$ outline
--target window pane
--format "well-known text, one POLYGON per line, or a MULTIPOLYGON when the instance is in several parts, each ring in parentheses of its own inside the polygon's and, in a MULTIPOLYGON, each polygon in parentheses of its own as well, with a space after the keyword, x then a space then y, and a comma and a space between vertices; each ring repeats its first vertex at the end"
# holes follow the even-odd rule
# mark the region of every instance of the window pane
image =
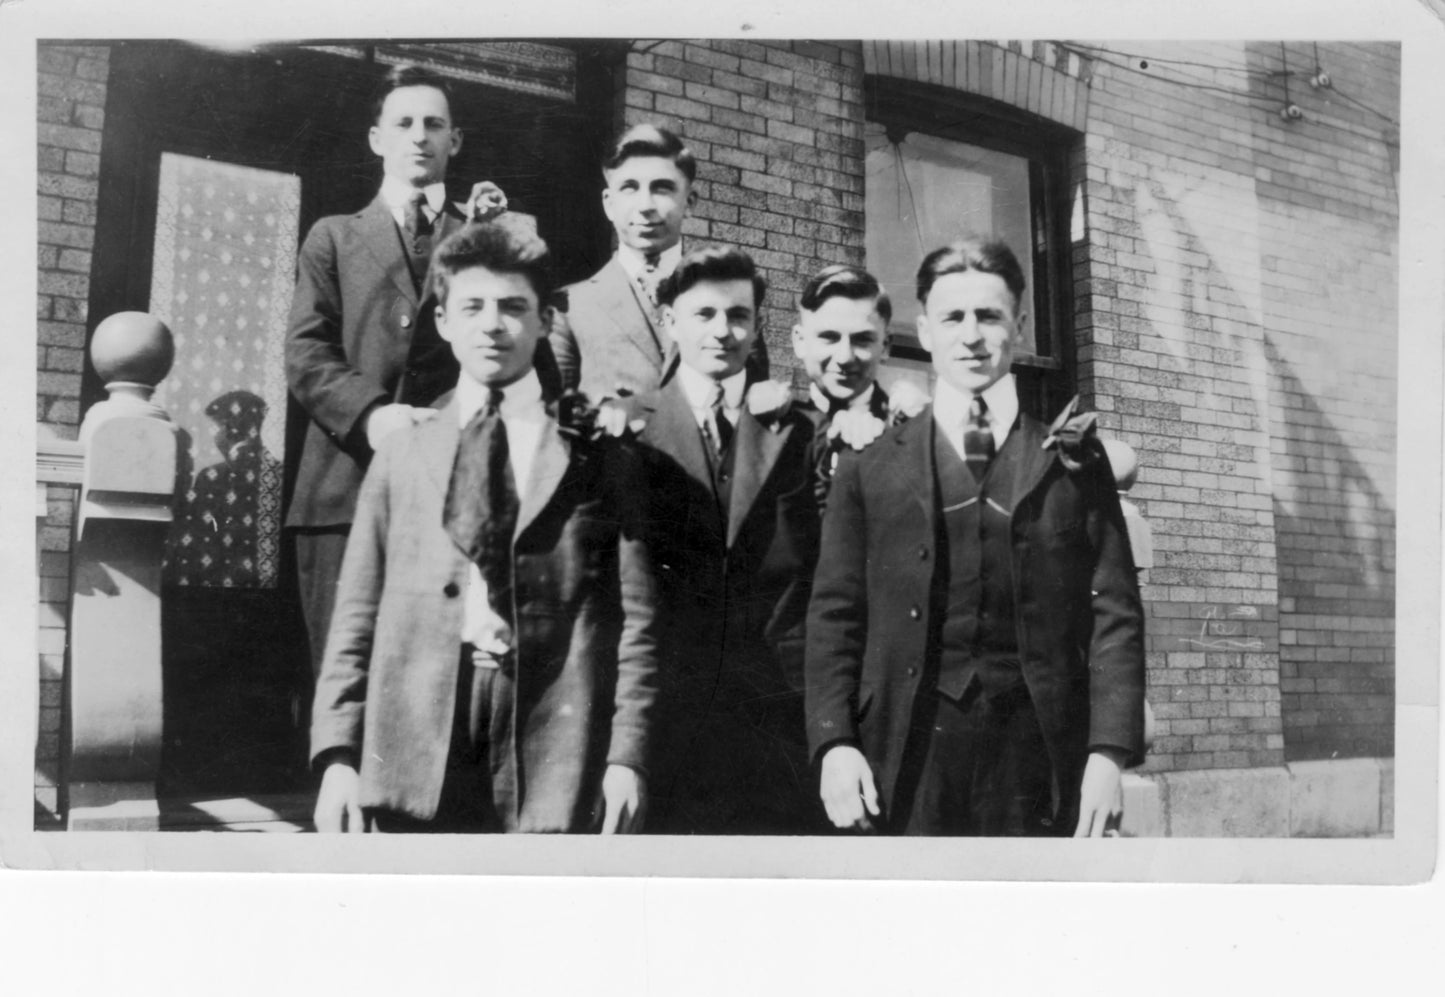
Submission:
MULTIPOLYGON (((969 234, 994 235, 1006 241, 1020 259, 1029 289, 1034 287, 1029 161, 1025 158, 912 131, 896 144, 890 141, 882 124, 869 121, 865 127, 866 162, 865 229, 867 267, 884 285, 895 305, 891 328, 896 352, 908 353, 908 347, 917 348, 915 319, 920 312, 914 282, 918 265, 926 253, 969 234)), ((910 366, 904 357, 896 357, 895 365, 910 366)))

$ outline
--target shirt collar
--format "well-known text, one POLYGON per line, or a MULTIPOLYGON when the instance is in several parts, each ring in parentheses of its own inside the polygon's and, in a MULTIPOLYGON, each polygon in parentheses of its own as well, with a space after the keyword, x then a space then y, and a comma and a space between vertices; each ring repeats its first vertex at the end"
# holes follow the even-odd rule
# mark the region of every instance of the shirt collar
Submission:
MULTIPOLYGON (((706 410, 709 406, 709 398, 714 380, 684 364, 678 364, 678 379, 689 406, 695 410, 706 410)), ((723 403, 726 409, 735 411, 741 408, 746 388, 746 371, 743 370, 723 380, 723 403)))
MULTIPOLYGON (((619 244, 617 254, 619 263, 631 279, 638 280, 643 276, 646 266, 645 255, 637 250, 624 244, 619 244)), ((660 280, 674 271, 682 256, 681 242, 662 252, 659 257, 655 272, 656 279, 660 280)))
MULTIPOLYGON (((850 399, 846 406, 849 411, 867 410, 871 404, 874 393, 877 389, 877 385, 875 381, 865 389, 850 399)), ((819 411, 826 413, 830 412, 833 406, 833 400, 815 384, 810 384, 809 389, 810 398, 819 411)))
MULTIPOLYGON (((1008 432, 1017 416, 1019 407, 1014 376, 1010 372, 1002 377, 981 394, 988 411, 989 421, 996 434, 1008 432)), ((968 421, 973 394, 962 391, 940 378, 936 383, 933 402, 934 417, 938 424, 951 432, 964 425, 968 421)))
MULTIPOLYGON (((541 404, 542 392, 540 381, 534 369, 528 371, 523 377, 502 388, 501 416, 505 419, 522 415, 541 404)), ((456 395, 458 407, 459 424, 464 428, 487 403, 491 388, 478 382, 463 370, 459 378, 456 395)))
MULTIPOLYGON (((415 187, 395 178, 388 176, 383 179, 381 190, 381 196, 393 215, 403 213, 410 200, 415 187)), ((432 217, 439 215, 444 208, 446 201, 446 190, 444 182, 436 182, 422 189, 427 205, 432 217)))

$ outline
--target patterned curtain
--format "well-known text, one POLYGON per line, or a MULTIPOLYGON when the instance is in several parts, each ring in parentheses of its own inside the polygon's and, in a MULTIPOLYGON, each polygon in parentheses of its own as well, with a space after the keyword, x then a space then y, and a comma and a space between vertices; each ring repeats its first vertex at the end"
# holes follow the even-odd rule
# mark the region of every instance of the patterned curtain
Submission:
POLYGON ((284 331, 293 288, 299 221, 300 178, 293 175, 166 153, 162 154, 150 310, 170 327, 176 339, 177 358, 174 370, 157 391, 157 402, 167 409, 181 431, 181 455, 174 523, 169 537, 164 580, 173 585, 269 588, 277 583, 286 395, 283 360, 284 331))

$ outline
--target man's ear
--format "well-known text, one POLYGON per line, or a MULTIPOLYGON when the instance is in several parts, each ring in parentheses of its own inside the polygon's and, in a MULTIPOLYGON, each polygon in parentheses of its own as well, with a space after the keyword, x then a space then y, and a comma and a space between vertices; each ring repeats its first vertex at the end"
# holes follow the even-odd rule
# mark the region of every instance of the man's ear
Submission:
POLYGON ((451 130, 451 141, 450 156, 456 156, 462 147, 463 139, 463 133, 461 128, 454 126, 451 130))
POLYGON ((544 337, 550 329, 557 311, 556 307, 550 304, 545 304, 539 307, 539 317, 544 327, 544 337))
POLYGON ((379 126, 374 125, 369 128, 368 136, 369 146, 371 150, 375 155, 380 156, 383 154, 380 144, 380 131, 379 126))
POLYGON ((446 324, 446 314, 444 304, 439 302, 436 307, 435 312, 435 327, 439 335, 445 340, 450 342, 450 338, 447 333, 446 324))
POLYGON ((686 206, 689 211, 694 209, 698 199, 698 194, 696 188, 689 184, 689 188, 686 197, 686 206))
POLYGON ((916 324, 917 336, 922 347, 931 353, 932 352, 931 331, 926 314, 920 314, 916 320, 916 324))
POLYGON ((803 352, 802 348, 803 340, 803 332, 800 323, 793 325, 791 333, 791 341, 793 350, 795 354, 799 359, 803 359, 803 352))
POLYGON ((879 351, 880 359, 886 359, 889 355, 892 343, 892 338, 890 333, 885 331, 882 336, 880 342, 880 347, 879 351))
POLYGON ((675 314, 671 305, 661 305, 661 318, 665 329, 670 339, 676 342, 677 338, 675 331, 675 314))

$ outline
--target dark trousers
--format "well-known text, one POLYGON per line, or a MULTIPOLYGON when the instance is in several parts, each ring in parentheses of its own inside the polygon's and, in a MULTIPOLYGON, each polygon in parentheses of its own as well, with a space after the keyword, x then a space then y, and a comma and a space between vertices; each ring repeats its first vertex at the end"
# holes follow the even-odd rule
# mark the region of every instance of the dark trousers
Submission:
POLYGON ((469 649, 463 650, 459 672, 457 706, 438 812, 432 820, 421 820, 411 816, 377 809, 367 811, 371 830, 384 833, 495 833, 507 829, 501 812, 513 809, 516 788, 491 744, 505 745, 510 742, 512 686, 509 678, 496 669, 473 667, 469 649))
POLYGON ((903 762, 891 829, 903 835, 974 836, 1053 836, 1073 830, 1059 827, 1053 816, 1052 766, 1030 697, 1023 682, 986 696, 976 678, 960 700, 953 700, 933 690, 919 694, 927 700, 920 704, 903 762))
POLYGON ((313 678, 319 675, 324 655, 325 645, 334 608, 340 573, 350 526, 344 524, 332 527, 301 528, 294 531, 299 594, 310 650, 313 678))

